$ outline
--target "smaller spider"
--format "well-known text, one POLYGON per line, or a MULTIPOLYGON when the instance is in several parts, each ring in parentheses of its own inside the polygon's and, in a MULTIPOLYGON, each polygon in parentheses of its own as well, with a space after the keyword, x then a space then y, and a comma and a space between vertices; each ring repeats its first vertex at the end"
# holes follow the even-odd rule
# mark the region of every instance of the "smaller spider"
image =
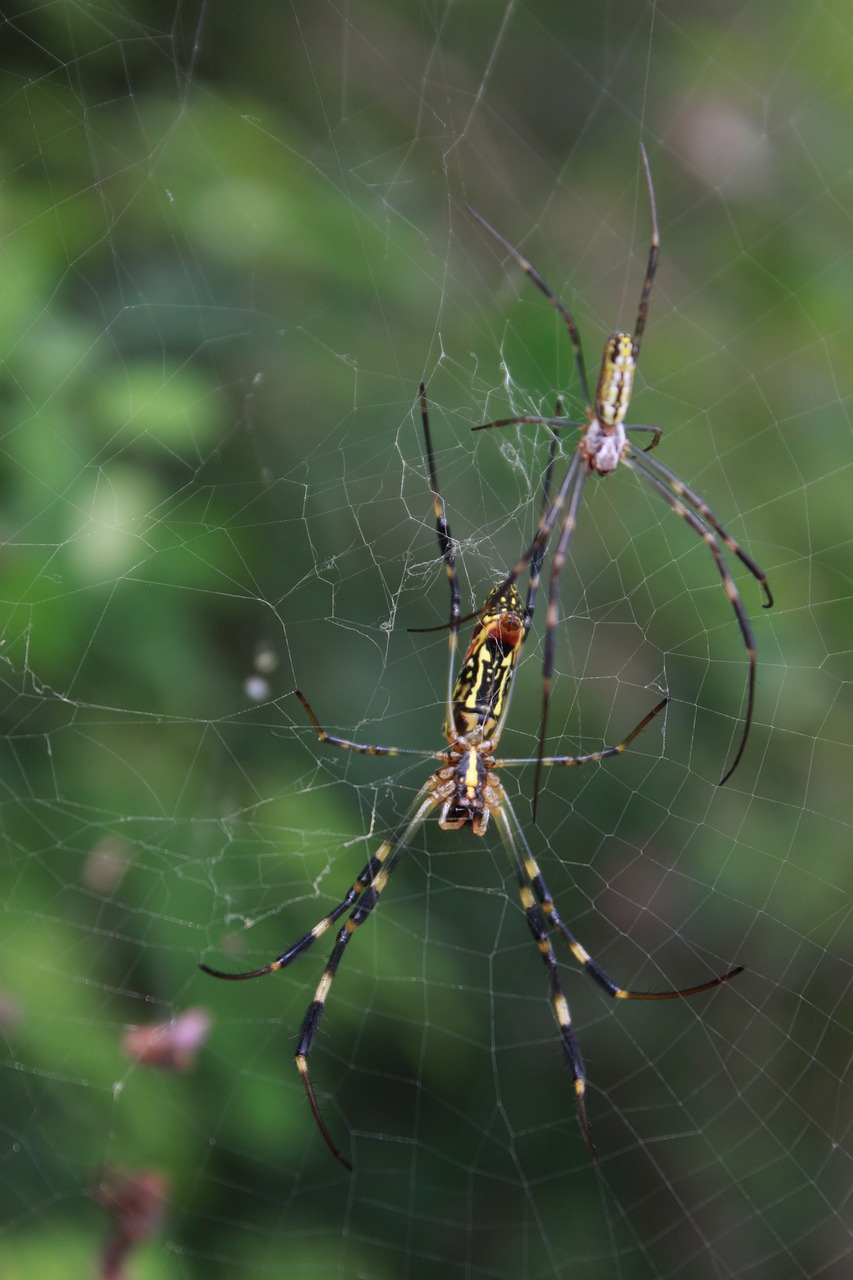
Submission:
MULTIPOLYGON (((735 756, 718 785, 726 783, 742 760, 753 717, 756 673, 756 645, 749 619, 720 547, 720 542, 737 557, 757 580, 765 594, 765 609, 774 603, 765 574, 729 534, 703 499, 664 465, 649 455, 662 436, 662 427, 625 424, 659 255, 660 243, 652 178, 644 146, 640 147, 650 206, 652 237, 645 278, 642 285, 634 333, 615 331, 606 341, 594 396, 590 395, 580 336, 574 317, 529 261, 477 212, 468 206, 468 211, 516 262, 559 313, 566 325, 571 342, 585 406, 584 421, 573 423, 559 414, 552 418, 525 414, 476 426, 477 431, 519 424, 540 424, 554 431, 579 430, 581 436, 553 500, 543 511, 534 539, 503 584, 514 583, 527 565, 541 559, 558 523, 563 522, 551 560, 543 667, 543 693, 538 756, 543 757, 555 653, 555 637, 559 616, 559 581, 576 525, 584 483, 588 475, 608 476, 621 464, 629 468, 670 506, 709 547, 737 620, 749 658, 747 701, 743 732, 735 756), (628 433, 644 433, 652 437, 645 449, 637 449, 628 433)), ((538 767, 534 781, 534 816, 541 774, 538 767)))
MULTIPOLYGON (((514 585, 501 584, 486 597, 458 676, 449 693, 444 732, 448 745, 437 752, 365 744, 327 734, 302 692, 296 691, 320 742, 370 756, 409 756, 437 759, 441 765, 426 779, 400 823, 380 845, 337 906, 268 964, 248 972, 230 973, 199 965, 206 974, 229 981, 252 979, 287 968, 349 910, 350 914, 340 929, 314 995, 304 1017, 296 1045, 296 1063, 316 1123, 331 1154, 349 1171, 352 1167, 336 1145, 322 1117, 309 1071, 309 1059, 331 987, 349 942, 374 909, 405 847, 429 815, 439 807, 438 827, 447 832, 469 827, 474 835, 483 837, 493 817, 512 862, 526 919, 549 974, 552 1005, 573 1082, 582 1132, 591 1156, 596 1158, 589 1130, 585 1100, 586 1077, 549 931, 562 935, 574 959, 609 996, 618 999, 662 1000, 690 996, 725 983, 742 971, 742 966, 690 988, 661 992, 636 992, 618 986, 581 946, 561 918, 501 782, 499 769, 532 764, 533 760, 496 757, 508 709, 516 664, 529 626, 529 612, 514 585)), ((438 539, 450 586, 451 608, 451 672, 460 605, 452 538, 437 484, 424 389, 421 385, 420 402, 438 539)), ((546 767, 572 767, 619 755, 667 703, 663 698, 619 744, 585 755, 550 757, 538 762, 546 767)), ((540 560, 532 557, 529 598, 532 605, 540 560)), ((550 468, 544 485, 547 499, 550 468)))

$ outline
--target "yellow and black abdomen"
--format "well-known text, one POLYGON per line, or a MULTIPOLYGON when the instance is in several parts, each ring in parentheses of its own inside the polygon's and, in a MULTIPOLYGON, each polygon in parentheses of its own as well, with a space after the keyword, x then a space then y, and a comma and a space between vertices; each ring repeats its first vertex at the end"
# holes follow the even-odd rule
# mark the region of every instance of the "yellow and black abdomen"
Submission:
POLYGON ((492 593, 482 611, 452 693, 453 726, 445 725, 445 732, 449 740, 469 736, 478 730, 483 739, 490 739, 501 718, 511 685, 517 659, 524 636, 524 607, 516 587, 512 585, 492 593))

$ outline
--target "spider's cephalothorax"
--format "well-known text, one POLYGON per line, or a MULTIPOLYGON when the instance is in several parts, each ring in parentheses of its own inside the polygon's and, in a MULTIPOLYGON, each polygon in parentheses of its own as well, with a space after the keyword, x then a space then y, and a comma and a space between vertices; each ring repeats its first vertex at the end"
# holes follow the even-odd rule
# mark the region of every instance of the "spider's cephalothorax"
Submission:
MULTIPOLYGON (((508 586, 516 581, 526 566, 540 562, 554 530, 560 526, 551 563, 548 616, 544 648, 542 713, 540 724, 539 756, 544 756, 548 711, 555 652, 555 631, 559 616, 559 581, 575 529, 584 481, 591 472, 605 477, 624 464, 660 496, 681 519, 704 541, 712 554, 737 621, 748 654, 749 668, 743 731, 734 758, 719 783, 725 783, 741 761, 752 721, 755 696, 756 649, 752 628, 720 544, 740 560, 762 587, 767 608, 774 602, 764 573, 730 535, 701 497, 649 453, 663 434, 660 427, 625 423, 659 255, 660 243, 652 180, 645 148, 640 150, 648 191, 652 230, 646 273, 641 289, 634 335, 619 330, 607 338, 594 397, 590 395, 580 335, 572 313, 523 254, 472 209, 468 210, 513 259, 551 303, 566 324, 575 359, 585 411, 584 421, 572 422, 559 413, 551 418, 526 414, 483 424, 475 431, 521 423, 547 425, 553 436, 560 431, 577 430, 582 434, 554 497, 543 513, 531 544, 504 582, 508 586), (638 433, 651 437, 645 448, 639 448, 633 441, 638 433)), ((534 814, 540 774, 538 768, 534 784, 534 814)))
MULTIPOLYGON (((445 728, 447 747, 434 751, 363 744, 327 734, 303 694, 297 693, 321 742, 366 755, 389 756, 406 755, 439 760, 439 765, 417 792, 405 816, 368 861, 339 903, 270 963, 248 972, 231 973, 200 966, 208 975, 229 980, 246 980, 285 969, 349 911, 340 929, 297 1038, 295 1060, 315 1121, 331 1153, 348 1170, 352 1166, 337 1148, 320 1113, 309 1070, 309 1059, 331 987, 347 945, 374 909, 402 853, 416 831, 440 804, 439 826, 446 831, 470 826, 474 835, 483 836, 492 817, 511 858, 524 915, 549 974, 551 1002, 573 1085, 582 1132, 590 1153, 595 1157, 586 1114, 584 1068, 563 989, 550 933, 558 933, 568 945, 572 957, 609 996, 619 999, 670 999, 698 993, 728 981, 740 968, 691 988, 661 992, 636 992, 617 986, 583 948, 563 922, 496 772, 503 767, 529 765, 532 760, 495 757, 507 713, 515 668, 532 615, 540 558, 532 555, 527 606, 523 606, 513 583, 504 583, 491 592, 481 610, 458 677, 449 692, 445 728)), ((451 590, 451 668, 461 610, 451 534, 437 486, 423 385, 420 400, 439 545, 451 590)), ((663 698, 618 745, 583 755, 545 758, 539 765, 571 767, 618 755, 667 704, 663 698)), ((550 467, 544 488, 547 506, 550 467)))
POLYGON ((474 835, 481 836, 485 834, 491 814, 505 802, 505 793, 494 770, 495 760, 492 753, 493 743, 481 739, 478 730, 470 739, 460 738, 450 746, 448 753, 451 762, 435 772, 431 781, 432 794, 435 801, 442 804, 438 824, 442 830, 457 830, 470 825, 474 835))

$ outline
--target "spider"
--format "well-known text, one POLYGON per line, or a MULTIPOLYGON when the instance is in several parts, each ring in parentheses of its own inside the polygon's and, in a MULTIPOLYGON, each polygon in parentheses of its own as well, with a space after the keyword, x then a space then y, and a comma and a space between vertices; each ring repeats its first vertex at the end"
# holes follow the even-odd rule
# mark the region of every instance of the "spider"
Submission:
MULTIPOLYGON (((440 807, 438 826, 446 832, 470 827, 474 835, 483 836, 493 818, 511 858, 526 919, 549 974, 551 1002, 573 1082, 583 1137, 592 1158, 596 1159, 586 1111, 584 1068, 549 931, 561 934, 575 960, 611 998, 655 1000, 691 996, 725 983, 742 971, 741 965, 721 976, 685 989, 660 992, 638 992, 619 987, 580 944, 562 920, 497 773, 505 767, 530 765, 534 760, 496 757, 508 709, 515 668, 529 625, 541 557, 531 556, 528 604, 523 604, 516 585, 501 583, 486 596, 455 684, 449 686, 444 732, 448 745, 437 752, 358 743, 325 732, 303 692, 295 690, 320 742, 370 756, 413 756, 440 761, 440 766, 425 780, 404 817, 366 864, 337 906, 268 964, 248 972, 230 973, 199 965, 210 976, 231 981, 253 979, 287 968, 348 911, 349 915, 338 935, 298 1034, 295 1058, 313 1116, 331 1155, 350 1172, 352 1167, 335 1143, 321 1115, 309 1069, 309 1059, 330 990, 348 944, 375 907, 406 845, 431 812, 440 807)), ((451 674, 461 602, 451 533, 438 488, 424 386, 420 386, 420 405, 438 540, 450 587, 451 674)), ((663 698, 619 744, 584 755, 548 757, 538 762, 544 767, 574 767, 620 754, 667 705, 663 698)), ((551 464, 544 483, 547 504, 551 464)))
MULTIPOLYGON (((607 477, 622 463, 648 484, 707 545, 715 561, 746 646, 749 662, 746 711, 742 735, 734 759, 717 785, 724 785, 742 760, 753 716, 756 672, 756 648, 753 632, 739 593, 724 558, 720 542, 741 561, 759 583, 766 597, 763 608, 773 607, 773 598, 764 573, 729 534, 704 500, 667 467, 649 455, 662 436, 662 427, 625 424, 659 256, 660 243, 653 186, 645 147, 640 147, 649 200, 652 235, 646 271, 641 290, 634 335, 617 330, 606 341, 594 395, 591 399, 579 331, 571 313, 530 262, 473 208, 467 210, 518 264, 564 319, 571 343, 585 406, 585 420, 573 423, 559 414, 552 418, 526 414, 475 426, 477 431, 519 424, 541 424, 555 431, 567 428, 581 431, 579 442, 553 500, 544 507, 534 539, 502 585, 509 588, 528 565, 541 558, 559 520, 562 524, 551 562, 543 669, 543 691, 538 756, 543 758, 555 653, 555 635, 559 613, 559 580, 575 529, 584 482, 590 473, 607 477), (645 449, 637 449, 627 433, 646 433, 652 437, 645 449)), ((538 765, 534 780, 534 818, 541 773, 538 765)))

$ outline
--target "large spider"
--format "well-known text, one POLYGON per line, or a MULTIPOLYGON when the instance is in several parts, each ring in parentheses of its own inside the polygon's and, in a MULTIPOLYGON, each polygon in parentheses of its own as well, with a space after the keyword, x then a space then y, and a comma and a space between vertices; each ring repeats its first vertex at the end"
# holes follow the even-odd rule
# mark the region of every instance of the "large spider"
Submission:
MULTIPOLYGON (((585 1073, 549 932, 554 930, 564 938, 574 959, 609 996, 618 999, 662 1000, 688 996, 719 986, 741 972, 742 966, 690 988, 661 992, 636 992, 618 986, 582 947, 561 918, 499 778, 500 768, 531 764, 532 760, 499 758, 495 755, 507 714, 516 663, 528 629, 541 557, 533 552, 527 607, 514 585, 501 584, 486 597, 460 672, 449 693, 444 731, 448 745, 437 752, 364 744, 327 734, 303 694, 296 691, 321 742, 368 755, 387 756, 407 755, 440 760, 441 764, 424 782, 401 821, 368 861, 338 905, 268 964, 248 972, 230 973, 199 965, 206 974, 225 980, 249 980, 287 968, 349 910, 350 914, 339 932, 299 1032, 295 1059, 315 1121, 331 1154, 349 1171, 352 1167, 335 1144, 320 1112, 309 1070, 309 1060, 329 992, 348 943, 374 909, 407 843, 425 820, 440 805, 438 824, 445 832, 470 827, 474 835, 483 836, 493 817, 512 861, 526 919, 549 974, 551 999, 565 1055, 572 1075, 582 1131, 588 1149, 595 1160, 585 1105, 585 1073)), ((450 586, 451 672, 460 608, 460 597, 450 530, 438 488, 423 384, 420 401, 438 539, 450 586)), ((585 755, 552 757, 539 760, 541 766, 571 767, 618 755, 667 704, 663 698, 619 744, 585 755)), ((550 476, 550 464, 544 489, 547 504, 550 476)))
MULTIPOLYGON (((726 531, 705 501, 663 464, 648 455, 662 436, 662 427, 625 424, 659 253, 660 243, 652 179, 645 148, 640 146, 649 199, 652 235, 645 278, 642 285, 634 334, 616 331, 606 341, 594 396, 590 395, 579 330, 568 307, 553 292, 533 265, 473 208, 467 209, 483 228, 505 249, 556 309, 565 322, 574 353, 585 409, 585 420, 573 423, 559 414, 552 418, 526 414, 475 426, 478 431, 518 424, 541 424, 555 430, 576 429, 582 434, 553 500, 543 510, 535 537, 503 584, 507 587, 518 579, 525 566, 541 559, 557 523, 563 520, 551 562, 543 669, 543 694, 538 757, 543 757, 555 651, 555 636, 559 615, 559 580, 575 528, 584 482, 590 473, 607 477, 621 464, 633 470, 705 541, 716 563, 738 623, 749 657, 747 704, 742 736, 733 760, 718 784, 726 783, 742 759, 753 716, 755 692, 756 654, 754 635, 742 601, 720 548, 720 541, 734 554, 760 583, 766 597, 764 608, 772 607, 773 599, 764 573, 726 531), (645 449, 636 448, 628 433, 646 433, 653 437, 645 449)), ((534 784, 534 814, 541 773, 537 767, 534 784)))

